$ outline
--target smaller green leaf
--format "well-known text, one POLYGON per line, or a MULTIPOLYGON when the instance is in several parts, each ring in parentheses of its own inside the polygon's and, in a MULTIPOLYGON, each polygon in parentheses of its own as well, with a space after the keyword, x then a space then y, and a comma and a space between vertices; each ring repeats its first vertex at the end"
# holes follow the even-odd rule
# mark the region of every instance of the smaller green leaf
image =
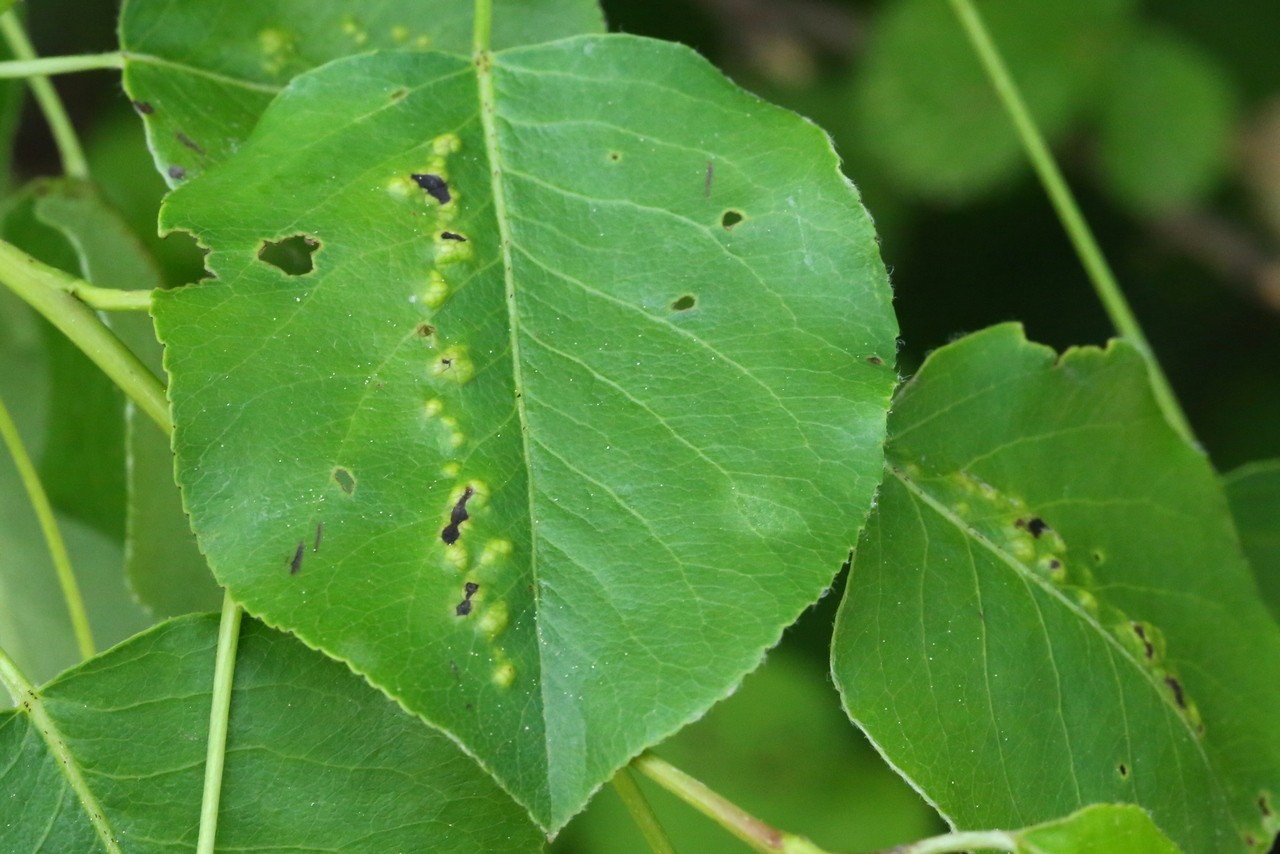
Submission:
MULTIPOLYGON (((218 850, 493 852, 537 851, 542 840, 521 809, 451 741, 411 717, 340 665, 287 636, 246 620, 240 639, 218 831, 218 850)), ((0 851, 105 851, 104 834, 126 852, 194 851, 199 817, 218 618, 208 615, 170 621, 72 670, 0 716, 0 754, 6 757, 0 780, 0 851), (87 809, 101 816, 97 826, 88 819, 87 809), (48 715, 35 727, 33 715, 48 715)))
MULTIPOLYGON (((125 55, 124 86, 144 122, 157 168, 173 186, 196 175, 236 151, 274 95, 295 76, 338 58, 380 49, 413 48, 467 55, 472 47, 473 3, 454 0, 365 0, 355 8, 342 0, 269 0, 247 4, 237 0, 128 0, 121 11, 120 42, 125 55)), ((492 46, 498 49, 603 31, 603 20, 596 0, 496 0, 492 46)))
POLYGON ((1246 465, 1223 476, 1223 483, 1246 555, 1252 566, 1264 600, 1274 617, 1280 621, 1280 514, 1280 460, 1271 460, 1246 465))
MULTIPOLYGON (((865 66, 857 80, 853 106, 865 147, 899 183, 927 196, 952 200, 986 191, 1017 173, 1026 161, 1012 127, 952 10, 940 0, 899 0, 886 6, 876 23, 865 66)), ((1049 138, 1063 131, 1086 106, 1126 30, 1132 0, 1083 0, 1069 3, 985 2, 977 4, 1042 133, 1049 138)))
POLYGON ((1096 804, 1084 808, 1066 817, 1024 829, 1015 834, 1019 854, 1075 854, 1086 852, 1093 854, 1177 854, 1179 848, 1161 832, 1146 811, 1129 804, 1096 804))
POLYGON ((1187 43, 1167 34, 1150 33, 1133 43, 1118 62, 1101 109, 1099 141, 1100 165, 1109 188, 1120 201, 1141 214, 1152 214, 1196 202, 1213 189, 1228 167, 1235 107, 1231 82, 1210 56, 1187 43))

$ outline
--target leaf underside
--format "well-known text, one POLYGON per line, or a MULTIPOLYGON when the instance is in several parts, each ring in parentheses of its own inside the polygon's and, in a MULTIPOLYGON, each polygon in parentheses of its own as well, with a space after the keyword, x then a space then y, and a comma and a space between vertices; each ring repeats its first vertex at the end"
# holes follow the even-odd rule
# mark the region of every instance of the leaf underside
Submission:
POLYGON ((1059 816, 1091 802, 1135 802, 1148 810, 1168 836, 1189 852, 1265 848, 1277 828, 1271 795, 1279 786, 1280 742, 1271 723, 1280 676, 1280 632, 1258 601, 1212 470, 1165 423, 1149 391, 1142 357, 1122 343, 1063 354, 1027 342, 1016 325, 987 330, 936 352, 895 401, 886 455, 887 477, 857 552, 833 647, 833 669, 849 712, 889 759, 961 828, 1019 826, 1059 816))
POLYGON ((217 280, 157 295, 155 311, 170 374, 179 474, 191 519, 216 575, 250 611, 347 661, 404 705, 453 735, 552 831, 628 758, 695 718, 727 693, 830 581, 860 529, 879 475, 896 330, 872 227, 820 130, 743 93, 685 48, 628 37, 586 37, 494 54, 485 62, 433 53, 383 53, 336 62, 293 81, 234 158, 172 194, 161 220, 200 239, 217 280))
MULTIPOLYGON (((521 810, 450 739, 425 727, 336 662, 254 622, 245 621, 241 635, 221 800, 218 850, 335 851, 529 852, 540 849, 540 835, 521 810)), ((207 729, 218 619, 210 614, 167 622, 72 670, 38 692, 51 727, 33 725, 31 697, 19 709, 0 713, 0 753, 6 757, 0 787, 21 802, 0 824, 0 851, 105 851, 104 834, 128 853, 194 851, 199 824, 207 729), (84 782, 75 789, 60 766, 63 758, 84 782), (102 816, 100 829, 87 819, 90 808, 102 816)))

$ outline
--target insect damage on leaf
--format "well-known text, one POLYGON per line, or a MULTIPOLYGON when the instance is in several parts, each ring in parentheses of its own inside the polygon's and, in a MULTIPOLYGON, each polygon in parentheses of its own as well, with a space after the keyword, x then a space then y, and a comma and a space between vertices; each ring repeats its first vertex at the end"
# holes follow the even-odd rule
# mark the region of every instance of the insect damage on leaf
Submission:
POLYGON ((745 218, 743 213, 739 211, 730 209, 724 212, 721 218, 720 223, 724 230, 729 231, 742 222, 745 218))
POLYGON ((447 204, 452 197, 446 182, 441 176, 435 174, 413 173, 410 177, 425 191, 442 205, 447 204))
POLYGON ((294 575, 298 574, 301 568, 305 550, 305 541, 299 541, 290 565, 290 574, 294 575))
POLYGON ((462 242, 467 242, 467 238, 460 234, 446 230, 441 232, 441 238, 447 240, 462 242))
POLYGON ((188 136, 181 132, 176 132, 175 137, 179 143, 202 156, 206 153, 202 147, 188 136))
POLYGON ((317 553, 322 540, 323 530, 323 521, 319 521, 317 525, 314 538, 314 542, 312 551, 317 553))
POLYGON ((332 478, 346 496, 353 495, 357 484, 356 479, 350 470, 342 466, 336 466, 332 473, 332 478))
POLYGON ((461 532, 459 526, 470 518, 466 505, 473 495, 475 491, 473 487, 468 485, 459 499, 451 510, 449 523, 441 532, 441 539, 447 545, 452 545, 458 541, 461 532))
POLYGON ((462 617, 469 615, 472 610, 472 598, 479 588, 479 584, 472 582, 466 582, 464 586, 464 599, 455 607, 455 612, 457 616, 462 617))
POLYGON ((312 256, 320 247, 321 243, 317 238, 303 234, 296 234, 275 241, 263 240, 257 254, 259 260, 279 270, 289 276, 302 276, 312 273, 315 268, 312 256))
POLYGON ((684 295, 671 302, 671 309, 678 312, 690 310, 696 306, 696 298, 692 295, 684 295))

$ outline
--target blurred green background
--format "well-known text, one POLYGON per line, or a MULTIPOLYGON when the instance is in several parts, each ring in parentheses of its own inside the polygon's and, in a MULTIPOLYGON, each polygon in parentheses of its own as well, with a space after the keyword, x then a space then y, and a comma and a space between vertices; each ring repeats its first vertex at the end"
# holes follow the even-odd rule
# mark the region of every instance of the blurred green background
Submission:
MULTIPOLYGON (((1211 459, 1220 471, 1280 454, 1280 65, 1275 47, 1280 7, 1274 0, 1137 2, 1133 0, 987 0, 981 8, 1211 459)), ((944 0, 605 0, 611 29, 691 44, 747 89, 806 115, 828 130, 877 224, 894 285, 903 341, 899 371, 908 376, 929 351, 966 332, 1011 319, 1024 322, 1032 339, 1058 347, 1103 343, 1110 326, 944 0)), ((841 713, 825 667, 837 590, 809 612, 735 695, 657 752, 762 817, 838 850, 870 850, 942 830, 939 820, 882 762, 841 713)), ((113 73, 88 73, 58 78, 104 192, 157 254, 172 284, 199 276, 198 255, 188 242, 154 238, 156 210, 165 188, 144 148, 141 128, 113 73)), ((114 50, 115 3, 45 0, 26 9, 32 38, 43 55, 114 50)), ((614 792, 606 789, 553 846, 557 852, 646 851, 614 792)), ((748 850, 665 794, 645 785, 680 851, 748 850)), ((19 126, 10 187, 60 169, 47 133, 29 104, 19 126)))

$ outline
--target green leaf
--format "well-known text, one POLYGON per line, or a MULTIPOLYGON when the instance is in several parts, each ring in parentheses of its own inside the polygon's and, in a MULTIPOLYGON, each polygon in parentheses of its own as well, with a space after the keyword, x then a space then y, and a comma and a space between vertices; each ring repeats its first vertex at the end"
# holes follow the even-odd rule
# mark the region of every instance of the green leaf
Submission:
POLYGON ((1018 844, 1017 851, 1029 854, 1077 854, 1084 851, 1093 854, 1177 854, 1179 848, 1161 832, 1147 812, 1133 805, 1121 804, 1094 804, 1068 816, 1019 831, 1015 834, 1018 844))
MULTIPOLYGON (((342 850, 458 852, 539 850, 540 836, 520 810, 446 737, 429 729, 355 678, 346 668, 286 636, 246 620, 240 640, 218 831, 218 850, 342 850)), ((34 696, 23 696, 19 709, 0 713, 0 753, 8 757, 0 783, 6 804, 21 798, 23 809, 9 810, 0 826, 0 849, 7 852, 105 850, 85 811, 96 811, 121 851, 193 851, 199 818, 218 618, 203 615, 167 622, 58 678, 34 696)))
MULTIPOLYGON (((173 466, 168 437, 134 407, 120 407, 117 416, 126 423, 128 463, 126 472, 128 489, 124 569, 129 585, 140 602, 154 614, 165 616, 217 609, 222 593, 211 576, 191 534, 172 473, 173 466)), ((90 185, 71 181, 44 183, 34 206, 37 218, 63 235, 77 251, 81 274, 95 286, 109 288, 153 289, 162 286, 161 274, 139 240, 90 185)), ((149 317, 120 313, 107 321, 130 347, 162 377, 161 350, 149 317)))
POLYGON ((1142 214, 1156 214, 1195 203, 1211 191, 1230 167, 1236 106, 1231 82, 1208 54, 1170 35, 1150 33, 1132 43, 1116 66, 1100 110, 1099 161, 1108 186, 1120 201, 1142 214))
POLYGON ((820 130, 737 89, 688 49, 621 36, 587 37, 495 54, 478 70, 472 59, 431 53, 387 53, 334 63, 293 81, 234 159, 173 193, 162 222, 197 235, 219 280, 156 296, 156 316, 170 374, 180 483, 196 532, 217 576, 249 610, 343 659, 414 711, 457 737, 549 829, 559 828, 628 758, 697 717, 730 690, 832 578, 856 536, 878 479, 896 329, 871 223, 820 130), (258 258, 264 246, 291 240, 315 268, 296 276, 258 258))
POLYGON ((1280 666, 1280 630, 1263 609, 1239 549, 1221 490, 1208 463, 1170 430, 1150 394, 1143 358, 1125 343, 1056 353, 1025 341, 1019 327, 1007 324, 976 334, 936 352, 894 402, 884 484, 859 546, 833 644, 833 670, 850 714, 893 763, 960 828, 1018 826, 1058 816, 1091 802, 1134 802, 1149 810, 1165 833, 1190 852, 1264 847, 1278 825, 1270 794, 1280 790, 1280 736, 1272 723, 1280 666))
POLYGON ((1246 555, 1253 569, 1264 601, 1275 618, 1280 620, 1280 526, 1277 522, 1280 518, 1280 459, 1246 465, 1223 476, 1223 484, 1246 555))
MULTIPOLYGON (((852 102, 864 145, 901 184, 925 196, 954 200, 986 191, 1020 171, 1026 160, 1014 131, 951 8, 938 0, 900 0, 885 7, 878 19, 852 102)), ((1085 0, 1065 3, 993 2, 977 4, 1041 132, 1050 138, 1062 132, 1087 106, 1126 32, 1133 0, 1085 0)))
MULTIPOLYGON (((412 48, 467 54, 472 47, 473 3, 454 0, 365 0, 356 6, 344 0, 267 0, 250 4, 237 0, 127 0, 121 12, 120 43, 125 55, 123 84, 144 122, 156 166, 172 186, 199 173, 235 152, 275 94, 295 76, 332 60, 377 49, 412 48)), ((603 20, 596 0, 495 0, 493 47, 512 47, 603 30, 603 20)))

